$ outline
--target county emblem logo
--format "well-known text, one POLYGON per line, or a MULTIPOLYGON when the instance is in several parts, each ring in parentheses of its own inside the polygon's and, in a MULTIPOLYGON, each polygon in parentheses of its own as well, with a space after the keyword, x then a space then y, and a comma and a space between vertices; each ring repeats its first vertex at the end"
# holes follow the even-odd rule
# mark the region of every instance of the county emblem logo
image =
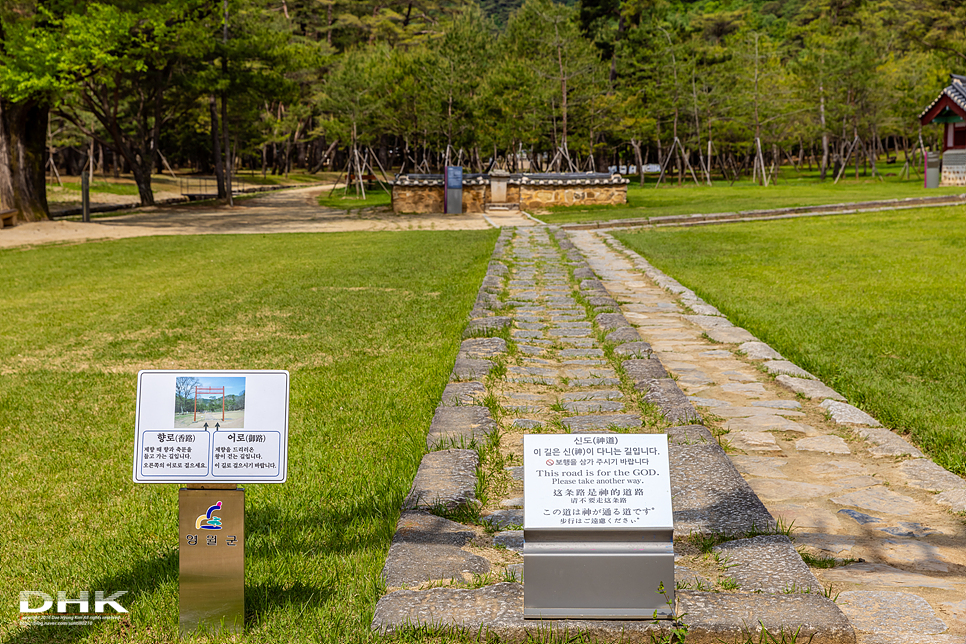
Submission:
POLYGON ((196 529, 218 530, 222 530, 222 521, 220 517, 214 516, 214 512, 221 509, 222 504, 220 501, 209 507, 206 513, 199 515, 196 521, 196 529))

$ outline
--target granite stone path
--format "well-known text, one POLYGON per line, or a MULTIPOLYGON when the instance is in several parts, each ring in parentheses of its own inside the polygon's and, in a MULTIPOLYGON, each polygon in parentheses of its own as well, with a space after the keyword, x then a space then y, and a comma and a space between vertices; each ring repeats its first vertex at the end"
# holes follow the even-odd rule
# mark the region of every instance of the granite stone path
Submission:
POLYGON ((605 234, 576 233, 571 236, 609 292, 620 302, 625 315, 647 341, 710 428, 731 446, 730 458, 774 517, 792 525, 795 547, 815 557, 836 559, 836 567, 811 569, 819 581, 839 593, 838 604, 854 624, 859 642, 966 642, 966 532, 962 518, 952 513, 966 510, 966 482, 923 457, 920 451, 877 421, 744 330, 733 326, 720 312, 605 234), (651 310, 640 308, 645 301, 651 310))
POLYGON ((522 435, 536 432, 665 432, 669 435, 675 535, 677 625, 688 628, 687 642, 737 642, 765 627, 772 634, 800 631, 800 641, 881 643, 966 642, 966 556, 962 518, 952 513, 966 510, 966 482, 928 461, 917 449, 744 330, 734 326, 714 308, 603 233, 534 226, 502 230, 450 380, 427 435, 427 453, 408 496, 383 573, 388 592, 378 603, 372 628, 387 633, 418 625, 490 632, 518 642, 543 629, 580 631, 604 641, 644 641, 669 635, 670 621, 523 621, 521 613, 524 588, 522 435), (701 548, 700 534, 718 545, 701 548))

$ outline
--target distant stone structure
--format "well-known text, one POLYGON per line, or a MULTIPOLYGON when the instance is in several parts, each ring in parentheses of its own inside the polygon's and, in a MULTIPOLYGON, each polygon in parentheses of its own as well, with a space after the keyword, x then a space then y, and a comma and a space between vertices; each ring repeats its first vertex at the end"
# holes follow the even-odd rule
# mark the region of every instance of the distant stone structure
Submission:
MULTIPOLYGON (((501 171, 495 171, 489 174, 463 174, 463 213, 480 213, 492 210, 528 210, 560 205, 587 205, 594 204, 617 205, 626 203, 628 180, 616 174, 598 173, 535 173, 511 174, 501 171)), ((411 174, 398 176, 393 183, 392 204, 395 213, 442 213, 444 209, 444 179, 442 174, 411 174)))
POLYGON ((923 125, 933 122, 944 123, 942 168, 939 186, 966 186, 966 76, 951 73, 951 83, 919 117, 920 121, 923 125))

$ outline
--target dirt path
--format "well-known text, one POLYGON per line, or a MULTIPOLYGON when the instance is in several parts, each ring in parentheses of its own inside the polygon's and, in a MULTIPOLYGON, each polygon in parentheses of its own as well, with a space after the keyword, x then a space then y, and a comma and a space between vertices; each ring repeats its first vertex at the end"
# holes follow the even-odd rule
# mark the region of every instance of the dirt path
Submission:
POLYGON ((24 224, 0 230, 0 248, 5 248, 53 243, 76 243, 85 241, 159 235, 232 234, 409 230, 453 230, 486 229, 491 226, 481 214, 449 215, 396 215, 388 208, 368 208, 346 211, 318 206, 317 198, 325 188, 314 187, 281 191, 238 201, 234 207, 218 206, 212 204, 143 208, 129 214, 100 218, 90 223, 59 220, 24 224))

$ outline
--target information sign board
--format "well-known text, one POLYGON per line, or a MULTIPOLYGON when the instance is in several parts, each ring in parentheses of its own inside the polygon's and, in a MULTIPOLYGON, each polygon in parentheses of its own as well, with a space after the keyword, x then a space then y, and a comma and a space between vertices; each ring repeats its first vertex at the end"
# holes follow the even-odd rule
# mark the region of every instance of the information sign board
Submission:
POLYGON ((578 529, 582 528, 647 529, 673 526, 667 439, 665 434, 580 434, 542 435, 524 436, 525 504, 524 521, 525 529, 578 529))
POLYGON ((133 480, 139 483, 284 483, 287 476, 289 377, 288 371, 183 371, 143 370, 138 377, 133 480))
POLYGON ((444 214, 462 214, 462 200, 463 170, 461 166, 445 166, 444 214))
POLYGON ((524 617, 528 619, 636 619, 671 616, 674 590, 673 517, 672 510, 667 436, 663 434, 603 434, 525 435, 524 440, 524 564, 526 579, 524 594, 524 617))

